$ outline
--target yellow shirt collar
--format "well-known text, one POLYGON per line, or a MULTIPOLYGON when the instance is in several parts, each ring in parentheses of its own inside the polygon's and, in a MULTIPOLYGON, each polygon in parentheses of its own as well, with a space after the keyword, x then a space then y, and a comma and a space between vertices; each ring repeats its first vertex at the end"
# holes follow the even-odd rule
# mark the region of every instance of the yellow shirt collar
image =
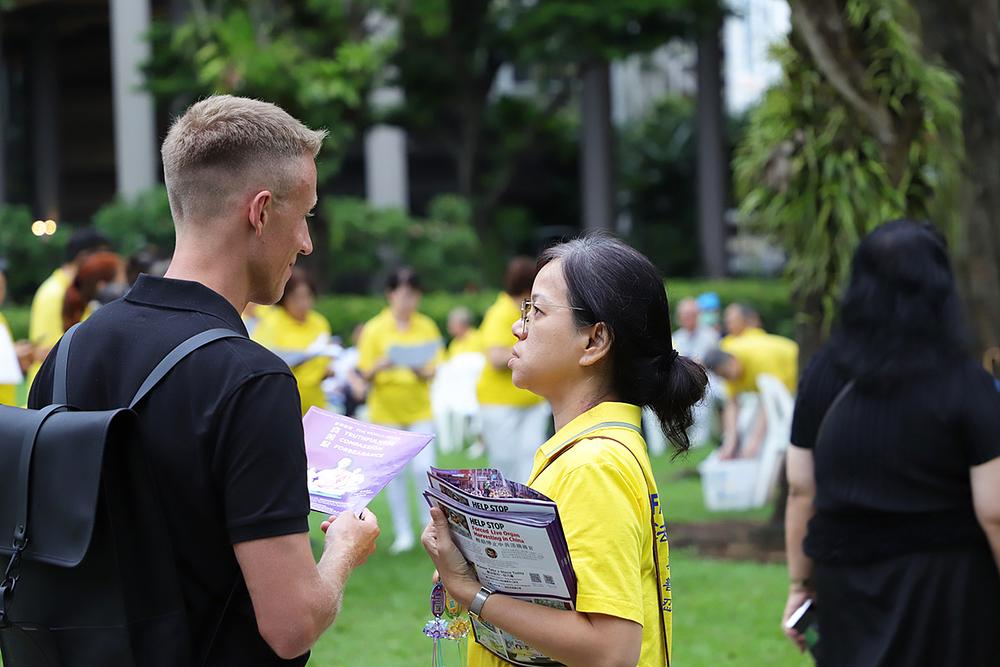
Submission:
POLYGON ((637 428, 641 428, 641 407, 632 404, 617 402, 603 402, 578 416, 565 425, 539 448, 539 452, 546 460, 550 460, 556 456, 580 434, 604 422, 615 422, 628 424, 637 428))

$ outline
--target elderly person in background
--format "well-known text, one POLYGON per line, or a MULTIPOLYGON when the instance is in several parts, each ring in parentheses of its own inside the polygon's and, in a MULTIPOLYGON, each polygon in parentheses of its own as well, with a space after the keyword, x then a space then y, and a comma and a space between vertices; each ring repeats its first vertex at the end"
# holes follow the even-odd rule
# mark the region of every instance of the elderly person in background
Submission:
POLYGON ((748 332, 753 333, 762 329, 760 316, 755 309, 744 303, 734 302, 727 306, 723 314, 723 322, 726 333, 724 340, 731 340, 739 337, 748 332))
MULTIPOLYGON (((701 363, 706 354, 717 347, 719 342, 719 333, 715 328, 701 323, 701 310, 697 299, 688 297, 681 300, 677 305, 676 312, 680 327, 672 333, 672 344, 680 354, 701 363)), ((712 402, 721 385, 719 379, 715 377, 714 392, 711 387, 706 393, 706 400, 695 406, 693 412, 694 422, 688 433, 692 446, 701 445, 708 440, 710 427, 712 402)), ((651 410, 647 409, 643 413, 643 426, 646 436, 647 444, 651 454, 658 455, 666 452, 666 441, 651 410)), ((719 403, 724 402, 724 396, 720 396, 719 403)))
POLYGON ((719 342, 719 334, 713 327, 700 325, 700 308, 696 299, 692 298, 685 298, 678 304, 677 315, 681 326, 673 334, 672 338, 674 347, 683 355, 701 362, 709 351, 717 347, 719 342))
MULTIPOLYGON (((786 516, 786 544, 790 586, 783 622, 808 599, 815 602, 821 642, 814 649, 819 667, 866 667, 903 665, 982 666, 999 664, 1000 646, 1000 400, 989 374, 965 354, 962 312, 943 237, 929 224, 900 220, 880 226, 858 246, 835 334, 813 357, 800 385, 787 459, 789 488, 786 516)), ((806 637, 786 627, 786 634, 802 648, 806 637)))
POLYGON ((447 358, 451 359, 461 354, 482 352, 479 333, 472 324, 472 313, 466 306, 459 306, 454 308, 449 312, 447 322, 447 332, 452 339, 447 348, 447 358))

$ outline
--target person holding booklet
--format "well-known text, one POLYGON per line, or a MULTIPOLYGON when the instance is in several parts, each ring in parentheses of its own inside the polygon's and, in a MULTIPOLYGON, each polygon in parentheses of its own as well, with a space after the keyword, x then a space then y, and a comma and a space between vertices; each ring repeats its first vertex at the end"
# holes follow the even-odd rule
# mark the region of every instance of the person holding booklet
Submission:
MULTIPOLYGON (((422 284, 419 276, 410 268, 396 269, 388 278, 386 293, 388 307, 365 324, 358 346, 359 352, 358 371, 370 385, 367 401, 369 418, 372 423, 420 433, 433 433, 430 393, 430 382, 443 355, 441 333, 432 319, 417 311, 422 293, 422 284)), ((390 551, 395 554, 410 550, 416 545, 407 488, 407 476, 402 474, 387 486, 387 492, 395 535, 390 551)), ((435 462, 433 443, 421 451, 411 462, 408 468, 419 490, 424 474, 435 462)), ((418 496, 418 506, 426 506, 418 496)))
MULTIPOLYGON (((692 360, 678 355, 671 347, 669 307, 662 278, 647 258, 617 239, 598 234, 557 245, 542 254, 530 298, 522 304, 521 318, 512 328, 517 339, 510 364, 514 384, 546 398, 551 405, 557 433, 537 449, 528 486, 556 502, 575 578, 574 610, 527 602, 484 587, 452 539, 446 514, 436 506, 422 539, 447 591, 479 621, 501 629, 560 664, 572 666, 637 665, 644 667, 670 665, 672 635, 669 560, 665 525, 640 425, 643 406, 654 409, 668 438, 680 453, 690 446, 685 431, 692 424, 691 408, 702 398, 707 382, 705 371, 692 360)), ((508 664, 497 651, 470 642, 468 665, 478 667, 508 664)), ((521 653, 520 646, 508 646, 509 652, 521 653)))
POLYGON ((313 406, 325 408, 327 403, 321 384, 329 374, 330 357, 325 355, 313 356, 306 354, 318 342, 330 339, 331 329, 328 320, 313 309, 316 297, 316 288, 311 276, 303 269, 296 267, 286 284, 283 294, 275 306, 261 319, 251 335, 252 339, 280 354, 299 353, 305 360, 289 362, 299 390, 302 416, 313 406))

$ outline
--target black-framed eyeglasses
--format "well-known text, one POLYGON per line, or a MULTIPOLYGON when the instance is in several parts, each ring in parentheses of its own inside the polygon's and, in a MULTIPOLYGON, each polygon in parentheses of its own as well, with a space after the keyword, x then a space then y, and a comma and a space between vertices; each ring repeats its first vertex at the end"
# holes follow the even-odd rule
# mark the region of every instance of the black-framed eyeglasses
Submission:
MULTIPOLYGON (((535 305, 532 299, 523 299, 521 306, 521 317, 520 322, 522 332, 527 333, 530 320, 530 312, 535 305)), ((542 307, 549 308, 558 308, 583 311, 583 308, 566 305, 544 303, 542 307)))

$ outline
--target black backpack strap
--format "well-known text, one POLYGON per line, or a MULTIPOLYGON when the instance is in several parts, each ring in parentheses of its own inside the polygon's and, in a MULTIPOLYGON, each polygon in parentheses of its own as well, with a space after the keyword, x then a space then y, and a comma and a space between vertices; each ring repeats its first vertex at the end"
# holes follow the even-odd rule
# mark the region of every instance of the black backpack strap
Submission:
POLYGON ((60 341, 57 352, 52 394, 52 404, 64 405, 68 403, 68 363, 70 348, 73 336, 81 323, 77 323, 67 330, 60 341))
POLYGON ((229 329, 217 328, 200 333, 186 340, 171 351, 152 371, 139 388, 130 403, 128 408, 133 409, 173 368, 180 361, 194 351, 214 341, 227 338, 244 338, 246 337, 229 329))

